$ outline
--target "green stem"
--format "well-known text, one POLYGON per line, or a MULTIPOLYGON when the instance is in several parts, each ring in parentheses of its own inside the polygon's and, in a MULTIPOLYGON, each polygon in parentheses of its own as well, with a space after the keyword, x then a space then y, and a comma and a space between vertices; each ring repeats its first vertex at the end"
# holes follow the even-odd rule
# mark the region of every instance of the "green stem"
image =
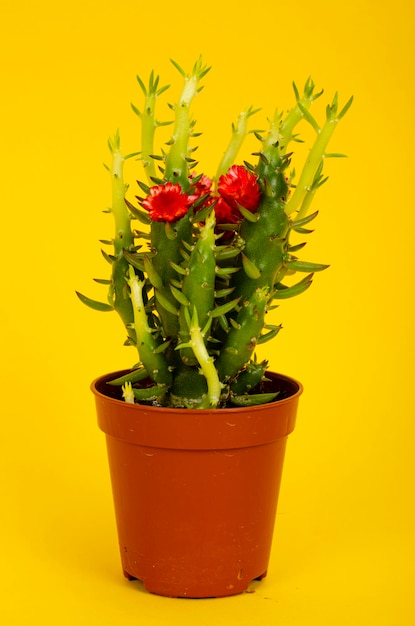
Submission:
POLYGON ((294 192, 291 198, 288 202, 285 209, 288 216, 298 210, 297 219, 303 218, 310 204, 309 202, 304 202, 307 196, 312 190, 312 185, 316 173, 319 167, 330 139, 337 125, 338 119, 328 119, 323 127, 319 132, 314 144, 305 163, 294 192))
POLYGON ((168 181, 175 182, 179 182, 184 186, 186 186, 188 167, 186 159, 189 153, 189 147, 188 142, 190 134, 190 122, 188 105, 184 103, 180 103, 176 109, 175 125, 175 129, 173 137, 174 142, 166 159, 166 171, 165 176, 168 181))
POLYGON ((277 109, 271 122, 268 134, 264 141, 264 146, 263 151, 266 156, 271 152, 278 142, 278 151, 280 155, 286 154, 289 143, 293 140, 293 133, 295 128, 301 121, 304 117, 304 109, 308 110, 315 99, 316 99, 323 93, 314 94, 314 84, 312 80, 308 79, 304 87, 303 96, 300 98, 296 88, 295 88, 297 103, 287 114, 283 120, 281 115, 277 109))
POLYGON ((118 132, 113 139, 108 142, 112 155, 112 162, 110 171, 112 188, 112 205, 111 209, 115 222, 115 230, 113 242, 114 258, 112 265, 112 283, 110 289, 110 297, 114 307, 126 327, 129 338, 135 343, 135 332, 129 327, 133 320, 132 305, 125 288, 125 279, 128 269, 128 264, 123 253, 124 249, 130 249, 134 244, 134 237, 131 228, 130 217, 125 202, 126 185, 123 180, 123 172, 124 158, 121 152, 118 132))
POLYGON ((165 179, 171 182, 179 182, 185 190, 188 185, 188 165, 186 158, 188 157, 189 149, 188 143, 190 134, 190 128, 189 105, 184 101, 176 105, 175 126, 173 137, 173 142, 166 158, 166 164, 165 179))
MULTIPOLYGON (((292 141, 294 129, 300 122, 304 118, 304 114, 297 104, 287 115, 281 124, 279 141, 282 152, 286 153, 288 145, 292 141)), ((311 106, 314 98, 305 96, 300 101, 303 107, 307 109, 311 106)))
POLYGON ((137 347, 140 359, 150 376, 156 383, 160 384, 171 385, 171 374, 168 369, 168 364, 163 354, 155 351, 159 345, 148 323, 148 319, 143 298, 143 289, 145 282, 139 280, 132 267, 130 265, 129 272, 128 284, 130 288, 130 296, 133 307, 134 319, 134 326, 137 337, 137 347))
POLYGON ((169 85, 159 88, 159 77, 154 75, 152 70, 149 80, 147 88, 139 76, 136 76, 144 96, 144 108, 142 112, 132 105, 133 110, 137 114, 141 121, 141 159, 147 176, 150 183, 153 183, 153 178, 157 176, 156 166, 153 158, 154 152, 154 137, 157 126, 169 124, 171 122, 158 123, 155 118, 156 98, 169 88, 169 85))
POLYGON ((187 160, 190 154, 189 139, 191 134, 192 126, 190 118, 190 106, 193 99, 200 90, 199 85, 200 80, 210 70, 202 65, 202 58, 198 59, 190 75, 186 75, 179 66, 175 64, 185 79, 184 85, 178 102, 175 106, 175 124, 169 152, 166 157, 166 162, 165 177, 167 181, 180 183, 183 189, 186 191, 189 185, 188 176, 189 165, 187 160))
POLYGON ((156 126, 155 119, 155 111, 156 93, 150 93, 146 94, 145 101, 144 110, 140 117, 141 117, 142 132, 141 133, 141 156, 144 168, 149 182, 152 182, 151 178, 156 176, 156 172, 155 161, 150 155, 154 154, 154 138, 156 126))
POLYGON ((134 243, 134 239, 131 227, 130 218, 125 201, 126 186, 123 180, 123 170, 124 160, 120 148, 119 137, 117 133, 112 144, 112 164, 111 169, 112 191, 112 211, 115 221, 114 251, 117 258, 121 258, 123 253, 123 249, 129 249, 134 243))
POLYGON ((281 119, 278 111, 276 111, 273 118, 270 122, 268 131, 263 144, 263 148, 262 153, 268 158, 273 151, 278 141, 278 146, 280 150, 282 145, 281 138, 282 138, 280 125, 281 119))
POLYGON ((204 336, 199 325, 197 313, 195 308, 189 331, 190 333, 190 344, 204 376, 207 382, 208 390, 208 398, 210 406, 215 407, 219 404, 222 389, 222 385, 219 379, 217 371, 214 364, 214 359, 209 354, 205 345, 204 336))
POLYGON ((223 156, 218 168, 215 179, 217 183, 221 175, 226 173, 231 166, 235 163, 236 157, 241 148, 244 141, 248 133, 248 119, 257 111, 253 111, 250 106, 249 108, 240 113, 237 119, 236 124, 232 124, 232 136, 229 144, 223 156))

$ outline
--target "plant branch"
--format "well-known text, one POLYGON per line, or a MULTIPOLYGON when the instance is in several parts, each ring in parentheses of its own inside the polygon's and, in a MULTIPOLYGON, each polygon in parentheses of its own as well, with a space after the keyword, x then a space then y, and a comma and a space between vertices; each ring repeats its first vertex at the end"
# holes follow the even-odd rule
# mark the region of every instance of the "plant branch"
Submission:
POLYGON ((217 183, 221 175, 226 173, 231 166, 235 163, 237 155, 240 150, 245 139, 249 132, 248 129, 248 119, 258 111, 249 107, 240 113, 237 119, 236 123, 232 124, 232 134, 230 142, 223 156, 218 168, 215 179, 217 183))
POLYGON ((196 307, 195 307, 189 329, 190 335, 190 345, 201 368, 203 374, 206 379, 208 387, 208 397, 210 406, 215 407, 219 404, 222 386, 218 376, 218 373, 214 364, 214 359, 209 354, 205 345, 204 338, 204 334, 200 327, 196 307))

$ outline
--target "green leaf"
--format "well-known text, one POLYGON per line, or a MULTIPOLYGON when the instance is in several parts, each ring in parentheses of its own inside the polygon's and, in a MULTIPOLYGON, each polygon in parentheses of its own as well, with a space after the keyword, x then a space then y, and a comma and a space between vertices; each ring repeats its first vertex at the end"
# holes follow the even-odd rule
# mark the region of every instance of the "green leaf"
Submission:
POLYGON ((185 276, 187 276, 188 272, 188 270, 177 264, 172 261, 169 261, 170 266, 179 274, 185 276))
POLYGON ((337 116, 337 119, 340 120, 347 112, 351 106, 353 101, 354 97, 352 96, 337 116))
POLYGON ((177 232, 174 227, 173 228, 170 222, 166 222, 165 225, 165 233, 168 240, 173 241, 175 240, 177 236, 177 232))
POLYGON ((295 231, 298 227, 302 227, 310 222, 318 216, 319 211, 315 211, 315 212, 301 219, 295 220, 292 223, 292 227, 295 231))
POLYGON ((117 257, 113 256, 115 255, 110 255, 103 250, 101 250, 101 252, 105 260, 110 264, 117 260, 117 257))
POLYGON ((218 319, 220 327, 221 327, 223 331, 228 332, 230 327, 226 316, 225 315, 221 315, 218 319))
POLYGON ((296 252, 300 250, 306 246, 306 242, 302 242, 302 243, 294 245, 289 245, 289 252, 296 252))
POLYGON ((324 158, 347 158, 347 155, 342 153, 325 153, 324 156, 324 158))
POLYGON ((267 332, 259 336, 258 340, 257 341, 257 345, 263 344, 272 339, 274 339, 281 329, 282 327, 280 324, 279 326, 275 326, 273 327, 267 332))
POLYGON ((123 254, 123 255, 130 265, 142 272, 144 272, 144 262, 142 254, 135 254, 131 253, 124 249, 123 254))
POLYGON ((313 274, 311 274, 306 277, 294 285, 287 287, 280 283, 275 285, 275 289, 272 294, 272 299, 287 299, 299 295, 304 292, 309 288, 312 283, 313 274))
POLYGON ((156 400, 165 394, 167 390, 167 385, 156 385, 151 387, 145 388, 133 388, 134 397, 139 401, 147 401, 152 402, 150 401, 156 400))
POLYGON ((223 246, 215 246, 215 256, 216 260, 220 260, 221 261, 230 259, 234 258, 240 254, 241 250, 240 248, 232 246, 223 246))
POLYGON ((170 284, 170 289, 172 294, 177 301, 184 306, 190 306, 190 302, 183 292, 180 290, 171 285, 170 284))
MULTIPOLYGON (((141 190, 147 195, 150 193, 150 187, 145 183, 139 180, 137 180, 137 183, 141 190)), ((127 202, 128 204, 128 201, 127 202)))
POLYGON ((226 278, 230 276, 232 274, 238 272, 240 268, 236 267, 216 267, 215 272, 217 276, 220 276, 226 278))
POLYGON ((108 384, 115 386, 120 386, 128 382, 134 383, 142 381, 148 377, 148 372, 146 368, 142 367, 134 370, 126 374, 121 377, 108 381, 108 384))
POLYGON ((178 310, 173 304, 160 290, 156 290, 156 299, 157 301, 165 310, 174 315, 178 315, 179 311, 178 310))
POLYGON ((325 177, 321 176, 314 179, 312 184, 311 187, 311 191, 315 191, 324 184, 326 183, 329 177, 327 176, 325 177))
POLYGON ((131 203, 126 199, 125 198, 125 202, 132 216, 137 219, 142 223, 147 225, 151 224, 151 218, 148 213, 144 212, 137 208, 131 203))
POLYGON ((155 269, 149 257, 145 253, 144 258, 144 269, 148 277, 151 284, 157 289, 163 288, 163 282, 160 276, 155 269))
POLYGON ((242 327, 243 326, 234 319, 232 318, 229 319, 231 326, 237 330, 240 330, 242 327))
POLYGON ((308 110, 301 102, 302 101, 298 101, 297 104, 302 113, 304 117, 311 125, 318 134, 320 132, 320 128, 316 120, 315 119, 308 110))
POLYGON ((134 113, 139 117, 141 117, 141 113, 139 109, 132 103, 130 103, 130 105, 134 113))
POLYGON ((298 100, 300 100, 300 97, 298 89, 294 81, 293 80, 292 85, 294 91, 295 97, 298 103, 298 100))
POLYGON ((285 267, 291 270, 302 272, 312 272, 321 271, 328 268, 330 266, 326 264, 322 264, 300 261, 296 260, 285 263, 285 267))
POLYGON ((171 87, 170 86, 169 84, 162 87, 158 90, 156 95, 159 96, 171 87))
POLYGON ((141 89, 142 89, 144 95, 146 96, 147 94, 147 90, 145 85, 143 81, 139 75, 136 75, 136 78, 139 84, 141 89))
POLYGON ((230 397, 230 402, 235 405, 242 407, 246 406, 246 407, 264 404, 273 401, 277 396, 279 392, 275 392, 273 393, 250 394, 235 395, 230 397))
POLYGON ((140 152, 133 152, 128 154, 123 157, 124 159, 125 160, 138 156, 142 153, 140 152))
POLYGON ((238 208, 243 217, 248 221, 252 223, 256 223, 259 219, 259 214, 255 213, 252 212, 242 206, 242 205, 238 204, 238 208))
POLYGON ((153 351, 154 354, 159 354, 165 352, 167 349, 171 344, 171 340, 165 340, 165 341, 155 348, 153 351))
MULTIPOLYGON (((205 206, 195 213, 193 220, 198 222, 201 223, 205 221, 209 216, 212 210, 211 206, 205 206)), ((195 208, 197 208, 198 201, 196 201, 192 206, 195 208)))
POLYGON ((300 234, 309 234, 315 231, 312 230, 314 229, 308 229, 299 227, 297 228, 293 228, 294 231, 300 234))
POLYGON ((172 59, 170 59, 170 61, 179 72, 182 76, 184 78, 186 78, 186 74, 182 67, 174 60, 172 59))
POLYGON ((108 279, 102 279, 94 278, 93 281, 99 284, 106 285, 111 285, 112 283, 112 281, 108 279))
POLYGON ((177 288, 181 290, 183 286, 183 282, 175 279, 170 279, 170 284, 177 288))
POLYGON ((215 290, 215 297, 216 299, 220 299, 228 296, 234 291, 235 287, 228 287, 226 288, 215 290))
POLYGON ((210 314, 210 317, 215 318, 222 316, 220 315, 225 315, 235 308, 240 299, 241 298, 237 298, 233 300, 225 303, 225 304, 218 306, 213 309, 210 314))
POLYGON ((89 298, 77 291, 76 292, 76 293, 79 299, 86 305, 94 310, 106 312, 114 310, 114 307, 107 303, 103 303, 98 301, 93 300, 89 298))
POLYGON ((243 268, 245 272, 248 277, 254 280, 258 279, 261 275, 261 272, 253 262, 243 253, 242 254, 242 260, 243 268))

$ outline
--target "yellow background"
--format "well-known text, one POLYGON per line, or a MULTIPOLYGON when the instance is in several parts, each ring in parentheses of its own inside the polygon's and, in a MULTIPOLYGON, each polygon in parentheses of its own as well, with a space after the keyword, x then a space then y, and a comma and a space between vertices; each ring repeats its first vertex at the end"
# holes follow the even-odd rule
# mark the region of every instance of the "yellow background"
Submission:
MULTIPOLYGON (((122 0, 112 3, 85 0, 66 3, 3 0, 1 11, 1 291, 1 559, 1 615, 6 626, 32 624, 236 624, 404 626, 414 623, 414 408, 414 142, 413 7, 407 0, 334 3, 327 0, 185 3, 122 0), (273 369, 299 378, 305 386, 296 430, 289 440, 269 577, 238 598, 200 601, 165 599, 146 594, 140 584, 124 581, 120 570, 103 435, 97 429, 89 383, 96 375, 132 364, 136 355, 121 345, 125 335, 116 315, 94 313, 76 301, 75 288, 97 298, 104 290, 89 279, 107 274, 97 239, 112 237, 112 218, 100 213, 110 202, 109 178, 101 163, 108 160, 106 140, 119 127, 126 151, 136 151, 137 121, 128 104, 141 102, 136 73, 146 78, 152 68, 161 73, 163 84, 177 79, 170 56, 189 69, 200 52, 212 67, 194 111, 203 135, 198 155, 206 172, 213 172, 227 141, 231 122, 245 105, 259 106, 258 127, 276 104, 285 109, 292 104, 291 80, 301 85, 310 74, 329 100, 337 89, 342 103, 353 93, 356 102, 337 130, 330 149, 347 153, 350 158, 326 163, 330 178, 313 205, 321 211, 304 259, 331 263, 305 295, 283 304, 273 316, 285 326, 277 341, 264 347, 273 369)), ((177 96, 177 81, 168 98, 177 96)))

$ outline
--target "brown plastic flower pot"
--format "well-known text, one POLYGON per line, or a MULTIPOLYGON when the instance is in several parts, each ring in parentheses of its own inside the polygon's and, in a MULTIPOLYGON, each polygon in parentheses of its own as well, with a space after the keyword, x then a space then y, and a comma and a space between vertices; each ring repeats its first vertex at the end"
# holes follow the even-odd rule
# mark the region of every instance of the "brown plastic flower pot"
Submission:
POLYGON ((148 591, 164 596, 198 598, 227 596, 244 592, 252 580, 265 577, 268 566, 287 436, 294 428, 299 397, 302 392, 302 385, 291 378, 268 372, 270 390, 280 389, 279 400, 265 405, 251 407, 208 410, 172 409, 125 403, 119 399, 119 390, 105 383, 125 372, 117 372, 99 378, 92 383, 91 388, 95 396, 99 426, 106 436, 123 572, 128 579, 140 579, 148 591))

